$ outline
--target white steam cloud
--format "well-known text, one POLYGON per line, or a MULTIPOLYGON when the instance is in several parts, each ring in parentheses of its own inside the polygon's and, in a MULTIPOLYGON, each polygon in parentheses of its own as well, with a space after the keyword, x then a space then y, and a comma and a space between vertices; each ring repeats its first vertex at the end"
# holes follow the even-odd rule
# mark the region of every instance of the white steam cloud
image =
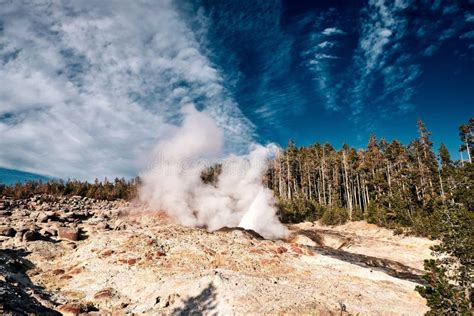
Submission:
POLYGON ((275 201, 272 191, 262 185, 262 178, 266 170, 268 159, 277 153, 278 149, 276 145, 263 146, 254 144, 247 155, 232 155, 222 158, 224 146, 224 134, 211 117, 190 105, 183 108, 184 122, 158 143, 154 153, 155 161, 150 169, 141 174, 143 184, 140 190, 140 199, 153 209, 163 211, 184 225, 206 227, 211 231, 224 227, 240 227, 254 230, 266 238, 273 239, 286 237, 287 233, 286 227, 280 223, 276 215, 275 201), (216 163, 222 163, 222 171, 215 185, 202 183, 201 176, 203 169, 216 163))

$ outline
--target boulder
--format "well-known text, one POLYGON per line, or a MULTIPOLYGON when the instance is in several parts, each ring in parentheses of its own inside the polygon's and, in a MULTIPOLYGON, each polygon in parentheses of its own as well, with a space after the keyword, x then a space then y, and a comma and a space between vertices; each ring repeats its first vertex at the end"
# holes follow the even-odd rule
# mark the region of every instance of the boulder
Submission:
POLYGON ((101 230, 105 230, 110 229, 110 227, 107 222, 103 221, 105 222, 101 222, 97 223, 96 228, 101 230))
POLYGON ((60 239, 65 239, 73 241, 78 241, 79 237, 79 233, 78 229, 65 227, 62 227, 58 229, 58 235, 60 239))
POLYGON ((114 296, 115 290, 112 288, 106 288, 99 291, 94 294, 94 299, 97 300, 106 300, 110 299, 114 296))
POLYGON ((35 230, 28 230, 25 232, 24 233, 22 237, 22 240, 27 242, 30 241, 40 240, 42 236, 41 235, 40 233, 35 230))
POLYGON ((5 227, 0 227, 0 236, 14 237, 16 234, 16 230, 14 228, 10 227, 6 226, 8 227, 3 226, 5 227))
POLYGON ((123 221, 119 219, 114 222, 114 229, 117 230, 125 230, 127 228, 127 224, 123 221))
POLYGON ((39 214, 36 219, 38 222, 43 223, 47 222, 49 218, 48 214, 44 212, 43 212, 39 213, 39 214))
POLYGON ((78 306, 69 304, 65 304, 60 306, 59 306, 57 310, 58 311, 64 316, 76 316, 80 314, 81 312, 81 308, 78 306))
POLYGON ((290 240, 292 242, 299 245, 312 246, 317 246, 317 243, 307 236, 298 234, 298 235, 293 236, 290 240))
POLYGON ((43 227, 40 231, 40 232, 42 235, 51 237, 59 235, 58 234, 57 229, 51 226, 46 226, 48 227, 43 227))
POLYGON ((60 215, 60 220, 63 221, 73 220, 74 214, 73 212, 65 212, 60 215))

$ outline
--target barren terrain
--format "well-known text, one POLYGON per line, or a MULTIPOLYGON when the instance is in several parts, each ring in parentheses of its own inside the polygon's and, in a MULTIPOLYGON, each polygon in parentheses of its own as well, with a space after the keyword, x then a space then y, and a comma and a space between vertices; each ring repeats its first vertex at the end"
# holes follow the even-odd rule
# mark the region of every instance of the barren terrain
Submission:
POLYGON ((49 196, 38 196, 27 200, 0 199, 0 309, 15 314, 63 314, 67 315, 116 313, 121 314, 178 314, 201 313, 207 314, 290 313, 420 315, 427 311, 424 301, 413 288, 421 281, 423 260, 431 255, 429 247, 434 243, 426 239, 394 235, 391 231, 363 222, 354 222, 336 227, 321 226, 317 223, 305 223, 289 226, 291 234, 287 240, 265 240, 254 232, 236 228, 224 228, 214 232, 180 226, 162 213, 146 211, 143 207, 122 201, 108 202, 78 197, 60 198, 49 196))

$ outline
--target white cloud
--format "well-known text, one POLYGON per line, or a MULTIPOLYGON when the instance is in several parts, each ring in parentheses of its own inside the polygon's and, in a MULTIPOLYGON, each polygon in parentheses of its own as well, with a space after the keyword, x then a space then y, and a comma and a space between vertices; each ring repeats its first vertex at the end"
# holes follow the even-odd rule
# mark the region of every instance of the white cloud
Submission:
POLYGON ((443 15, 449 15, 457 12, 458 10, 459 12, 459 7, 457 5, 453 4, 448 6, 447 6, 443 8, 443 15))
POLYGON ((327 59, 336 59, 340 58, 337 56, 321 53, 317 53, 319 54, 315 54, 314 59, 309 62, 312 63, 317 63, 320 61, 318 60, 327 59))
POLYGON ((474 30, 470 31, 469 31, 465 33, 460 36, 461 39, 474 39, 474 30))
MULTIPOLYGON (((399 37, 404 31, 404 25, 395 19, 394 12, 395 8, 388 7, 382 0, 369 1, 373 8, 368 15, 368 18, 362 26, 362 32, 359 44, 360 49, 365 58, 365 73, 367 74, 382 67, 384 63, 384 51, 386 46, 390 41, 393 33, 393 29, 396 29, 399 37)), ((395 38, 391 40, 397 40, 395 38)))
POLYGON ((394 6, 398 9, 405 9, 409 7, 411 3, 411 0, 395 0, 394 6))
POLYGON ((474 14, 470 13, 466 13, 465 16, 465 21, 469 23, 474 23, 474 14))
POLYGON ((382 0, 373 0, 369 2, 369 6, 365 11, 362 20, 358 47, 354 56, 354 63, 355 75, 358 79, 351 89, 352 99, 350 106, 352 110, 352 117, 357 120, 367 100, 365 100, 366 96, 370 94, 374 80, 374 74, 381 70, 385 66, 387 54, 386 51, 387 47, 390 42, 394 42, 404 33, 404 24, 399 21, 395 18, 394 11, 401 9, 396 6, 392 7, 388 5, 382 0), (395 36, 392 36, 395 30, 395 36))
POLYGON ((457 31, 455 28, 451 27, 452 28, 448 28, 444 30, 443 30, 439 38, 440 41, 444 41, 450 38, 452 38, 457 31))
POLYGON ((398 108, 405 108, 404 103, 409 104, 414 91, 412 87, 413 82, 420 76, 421 70, 419 65, 405 65, 402 55, 397 61, 395 61, 393 66, 389 66, 382 70, 384 77, 384 92, 380 97, 381 101, 391 94, 396 93, 398 101, 398 108))
MULTIPOLYGON (((335 49, 340 46, 338 40, 330 41, 322 41, 328 34, 336 34, 340 29, 333 27, 331 28, 326 28, 323 32, 315 31, 309 38, 308 43, 310 47, 308 49, 303 55, 308 58, 307 63, 308 68, 314 73, 313 82, 314 80, 315 88, 323 101, 324 106, 327 110, 336 111, 341 109, 338 103, 339 86, 334 80, 332 71, 334 64, 341 58, 335 54, 335 49)), ((315 24, 315 29, 319 28, 320 24, 324 22, 325 16, 321 15, 317 20, 315 24)))
POLYGON ((437 45, 433 45, 433 44, 429 46, 423 51, 423 55, 428 56, 433 56, 439 48, 437 45))
POLYGON ((0 117, 8 114, 9 120, 0 120, 0 166, 14 168, 56 176, 85 178, 109 176, 132 176, 146 161, 146 155, 158 138, 170 128, 170 120, 175 121, 182 106, 199 99, 205 111, 215 117, 219 125, 224 127, 229 146, 240 147, 252 139, 253 126, 243 115, 225 90, 219 72, 202 53, 194 33, 180 17, 171 1, 123 1, 59 3, 47 0, 32 2, 15 2, 1 3, 0 18, 3 22, 3 35, 0 39, 0 97, 0 117))
POLYGON ((390 37, 392 35, 392 31, 388 29, 382 29, 380 32, 380 36, 385 37, 390 37))
POLYGON ((317 47, 322 48, 331 48, 335 46, 336 44, 333 42, 326 41, 319 43, 317 46, 317 47))
MULTIPOLYGON (((363 9, 359 43, 354 59, 354 72, 357 80, 352 90, 351 106, 356 120, 367 104, 377 104, 390 109, 397 108, 401 114, 413 110, 416 104, 412 100, 416 90, 417 80, 421 75, 420 61, 422 57, 428 57, 434 55, 444 42, 457 36, 465 28, 465 23, 469 18, 455 5, 441 7, 440 1, 428 2, 420 5, 420 12, 428 12, 422 6, 428 6, 433 12, 415 17, 405 10, 410 7, 410 1, 397 1, 371 0, 368 7, 363 9), (416 43, 412 40, 413 35, 417 37, 416 43), (436 13, 436 19, 431 18, 436 13), (373 95, 378 96, 374 100, 373 95)), ((461 38, 469 37, 469 33, 465 33, 461 38)))
POLYGON ((339 35, 343 35, 347 34, 343 31, 335 27, 331 27, 323 30, 322 34, 327 35, 325 36, 339 35))

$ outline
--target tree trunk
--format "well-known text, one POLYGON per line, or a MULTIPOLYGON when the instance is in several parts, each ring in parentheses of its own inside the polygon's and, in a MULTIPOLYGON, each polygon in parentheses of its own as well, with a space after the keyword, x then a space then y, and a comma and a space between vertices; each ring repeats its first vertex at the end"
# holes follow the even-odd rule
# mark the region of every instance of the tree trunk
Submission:
POLYGON ((440 170, 438 168, 438 173, 440 184, 441 192, 441 196, 444 203, 445 200, 445 194, 444 190, 443 183, 440 170))
POLYGON ((325 175, 325 171, 323 162, 321 162, 321 168, 322 182, 322 187, 323 199, 325 206, 327 202, 326 196, 325 175))
POLYGON ((362 204, 361 197, 361 193, 360 178, 358 173, 356 178, 357 180, 357 195, 359 206, 362 210, 364 210, 364 206, 362 204))
POLYGON ((344 150, 343 152, 343 160, 344 176, 345 186, 346 200, 348 204, 349 214, 349 219, 352 220, 353 207, 352 204, 352 198, 349 187, 348 175, 347 168, 347 163, 346 154, 344 150))
POLYGON ((287 168, 287 196, 288 200, 290 200, 292 199, 291 184, 291 174, 290 167, 289 154, 288 152, 286 156, 287 168))
POLYGON ((472 163, 472 157, 471 157, 469 144, 467 140, 467 134, 466 132, 465 139, 465 143, 468 156, 469 163, 472 163))

